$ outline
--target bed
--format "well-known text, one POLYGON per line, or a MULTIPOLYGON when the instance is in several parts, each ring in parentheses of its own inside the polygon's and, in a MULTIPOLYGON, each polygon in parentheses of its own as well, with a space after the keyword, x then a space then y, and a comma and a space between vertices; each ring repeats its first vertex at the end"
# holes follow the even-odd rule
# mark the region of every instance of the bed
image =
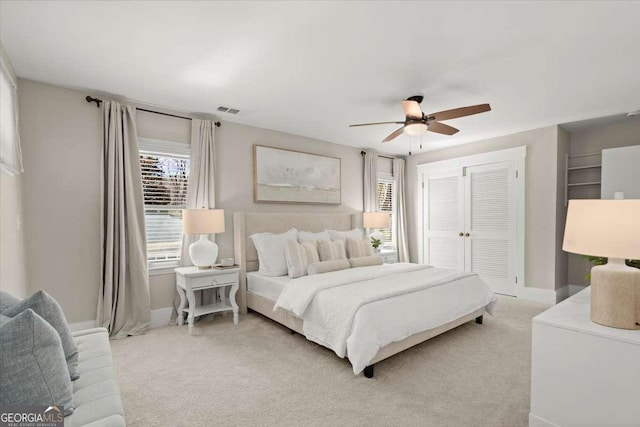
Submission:
POLYGON ((235 212, 234 217, 234 254, 240 269, 240 287, 237 297, 241 313, 252 310, 334 351, 340 357, 348 357, 356 374, 363 372, 367 378, 373 377, 375 364, 406 349, 472 320, 482 325, 483 314, 493 309, 495 296, 477 275, 413 264, 400 263, 358 268, 292 279, 286 277, 267 277, 258 273, 258 254, 249 235, 263 232, 282 233, 293 227, 301 231, 319 232, 327 229, 347 231, 361 226, 361 214, 306 214, 235 212), (407 292, 398 290, 408 282, 411 289, 407 292))

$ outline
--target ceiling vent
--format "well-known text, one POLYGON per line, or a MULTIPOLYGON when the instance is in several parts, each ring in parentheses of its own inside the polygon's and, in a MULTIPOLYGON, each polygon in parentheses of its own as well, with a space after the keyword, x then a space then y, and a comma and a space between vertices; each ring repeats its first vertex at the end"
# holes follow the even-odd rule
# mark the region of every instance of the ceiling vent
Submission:
POLYGON ((237 114, 241 111, 240 110, 232 108, 224 107, 225 106, 221 106, 217 108, 217 111, 232 114, 237 114))

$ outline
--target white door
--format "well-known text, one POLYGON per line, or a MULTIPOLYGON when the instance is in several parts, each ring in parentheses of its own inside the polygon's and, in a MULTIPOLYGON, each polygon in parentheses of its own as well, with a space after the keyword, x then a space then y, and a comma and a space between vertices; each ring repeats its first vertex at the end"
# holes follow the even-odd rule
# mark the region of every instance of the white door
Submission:
POLYGON ((423 262, 437 267, 460 270, 464 270, 464 237, 461 236, 464 230, 464 179, 461 168, 427 173, 423 174, 423 262))
POLYGON ((476 273, 487 283, 494 292, 509 295, 516 295, 515 270, 516 240, 516 200, 514 196, 516 173, 516 166, 514 161, 501 162, 465 168, 464 185, 464 201, 465 205, 464 226, 465 240, 464 259, 465 270, 476 273))

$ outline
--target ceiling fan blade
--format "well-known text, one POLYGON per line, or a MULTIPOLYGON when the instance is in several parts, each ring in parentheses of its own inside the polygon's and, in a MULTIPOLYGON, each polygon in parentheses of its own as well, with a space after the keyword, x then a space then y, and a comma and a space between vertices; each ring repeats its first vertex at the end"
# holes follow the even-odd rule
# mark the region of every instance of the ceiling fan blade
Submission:
POLYGON ((349 125, 349 127, 353 127, 368 126, 372 125, 389 124, 402 124, 405 122, 394 121, 390 121, 388 122, 377 122, 371 123, 355 124, 349 125))
POLYGON ((426 116, 428 120, 442 121, 476 114, 486 112, 491 110, 490 104, 481 104, 477 105, 452 109, 430 114, 426 116))
POLYGON ((422 119, 423 115, 422 111, 418 102, 410 100, 403 100, 402 105, 406 118, 422 119))
POLYGON ((452 135, 458 132, 459 132, 459 130, 455 128, 445 124, 437 122, 432 122, 427 125, 427 130, 433 132, 448 135, 452 135))
POLYGON ((403 126, 392 133, 385 138, 382 142, 385 143, 390 141, 394 139, 403 133, 404 127, 405 126, 403 126))

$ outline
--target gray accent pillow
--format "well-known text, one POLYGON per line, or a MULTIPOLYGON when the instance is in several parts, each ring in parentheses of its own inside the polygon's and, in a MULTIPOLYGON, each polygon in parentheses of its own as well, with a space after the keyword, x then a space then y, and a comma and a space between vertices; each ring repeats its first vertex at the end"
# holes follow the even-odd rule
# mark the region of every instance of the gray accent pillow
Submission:
POLYGON ((343 270, 345 269, 349 269, 350 267, 349 261, 346 259, 341 259, 337 260, 332 260, 314 263, 309 265, 307 268, 308 275, 320 274, 328 272, 343 270))
POLYGON ((373 255, 371 256, 366 256, 354 258, 350 258, 349 261, 351 268, 364 267, 368 266, 383 265, 383 258, 377 255, 373 255))
POLYGON ((54 299, 44 291, 40 290, 19 303, 4 311, 2 314, 8 317, 14 317, 27 309, 31 309, 51 325, 59 334, 67 363, 69 375, 72 381, 79 377, 78 366, 78 349, 67 322, 62 309, 55 299, 54 299))
POLYGON ((0 291, 0 314, 6 310, 7 309, 19 303, 21 301, 10 294, 3 291, 0 291))
POLYGON ((70 415, 74 411, 72 386, 59 334, 49 323, 29 308, 11 318, 0 315, 0 405, 64 405, 64 416, 70 415))

